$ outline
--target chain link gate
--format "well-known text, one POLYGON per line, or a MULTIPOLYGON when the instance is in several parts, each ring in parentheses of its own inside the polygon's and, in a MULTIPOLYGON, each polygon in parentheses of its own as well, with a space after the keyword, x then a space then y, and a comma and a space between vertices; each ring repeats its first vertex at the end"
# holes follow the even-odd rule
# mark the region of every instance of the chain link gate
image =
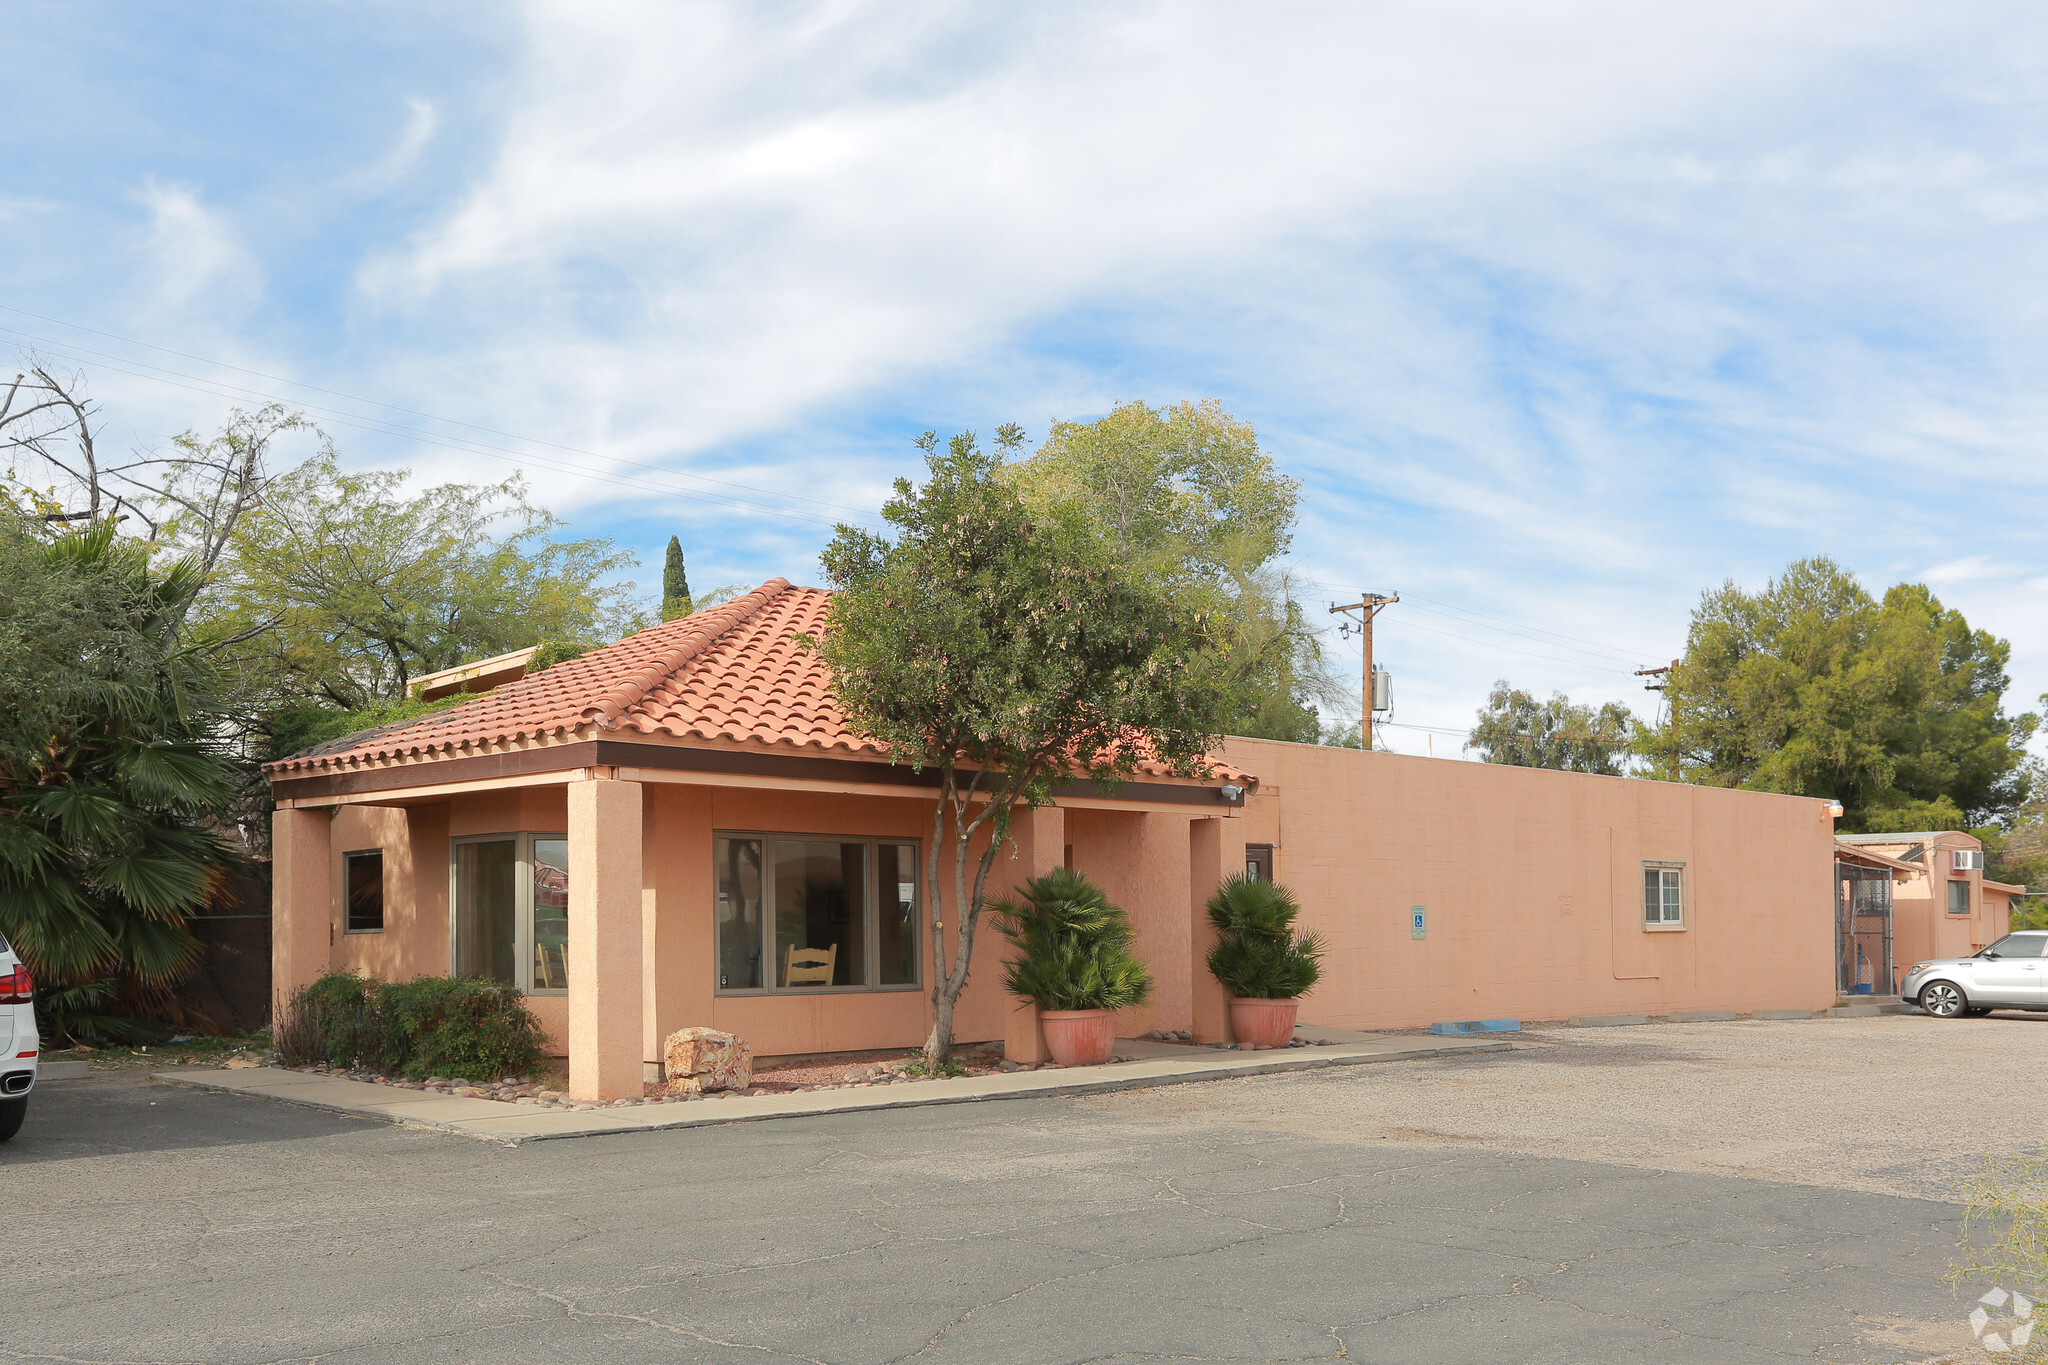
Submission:
POLYGON ((1837 862, 1838 991, 1844 996, 1860 994, 1892 995, 1896 991, 1893 958, 1893 889, 1890 871, 1837 862))

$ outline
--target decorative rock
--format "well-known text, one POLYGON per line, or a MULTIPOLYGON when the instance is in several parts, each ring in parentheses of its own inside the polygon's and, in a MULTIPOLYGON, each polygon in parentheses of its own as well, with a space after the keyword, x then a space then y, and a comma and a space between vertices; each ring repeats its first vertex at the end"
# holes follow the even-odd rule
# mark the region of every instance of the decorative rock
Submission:
POLYGON ((664 1049, 664 1074, 671 1089, 687 1094, 746 1089, 752 1082, 751 1049, 745 1041, 732 1034, 701 1026, 680 1029, 666 1039, 664 1049))

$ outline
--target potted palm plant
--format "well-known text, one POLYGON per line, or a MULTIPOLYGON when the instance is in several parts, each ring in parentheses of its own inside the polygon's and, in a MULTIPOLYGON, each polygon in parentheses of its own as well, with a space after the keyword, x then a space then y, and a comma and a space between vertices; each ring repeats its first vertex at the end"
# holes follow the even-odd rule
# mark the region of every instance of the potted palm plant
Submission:
POLYGON ((1021 886, 1019 900, 993 903, 996 927, 1018 952, 1006 962, 1006 986, 1012 994, 1037 1004, 1047 1048, 1060 1066, 1102 1064, 1114 1053, 1116 1010, 1141 1005, 1151 997, 1152 983, 1148 970, 1131 950, 1136 935, 1124 912, 1084 876, 1062 867, 1021 886))
POLYGON ((1210 972, 1231 992, 1230 1012, 1233 1032, 1241 1048, 1248 1050, 1282 1047, 1291 1041, 1300 997, 1308 992, 1319 978, 1322 943, 1316 934, 1297 934, 1293 928, 1300 906, 1285 888, 1271 881, 1237 875, 1226 879, 1206 905, 1218 939, 1206 958, 1210 972))

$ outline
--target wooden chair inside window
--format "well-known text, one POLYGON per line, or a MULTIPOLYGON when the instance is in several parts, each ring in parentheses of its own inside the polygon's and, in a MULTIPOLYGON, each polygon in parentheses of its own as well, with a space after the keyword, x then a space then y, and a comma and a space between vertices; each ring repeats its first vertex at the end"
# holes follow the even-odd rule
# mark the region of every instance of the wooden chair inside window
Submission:
POLYGON ((836 943, 826 948, 801 948, 793 944, 786 949, 783 982, 784 986, 815 985, 829 985, 833 983, 838 945, 836 943))
POLYGON ((536 942, 535 987, 542 989, 558 989, 566 987, 566 943, 552 945, 546 942, 536 942))

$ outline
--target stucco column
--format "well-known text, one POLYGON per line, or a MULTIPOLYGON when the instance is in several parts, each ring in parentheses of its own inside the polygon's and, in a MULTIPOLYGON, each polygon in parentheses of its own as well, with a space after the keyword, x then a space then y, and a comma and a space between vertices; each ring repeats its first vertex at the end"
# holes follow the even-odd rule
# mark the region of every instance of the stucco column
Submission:
POLYGON ((278 809, 272 816, 273 887, 272 930, 272 983, 273 1015, 295 990, 317 979, 331 965, 333 900, 331 813, 325 809, 278 809))
MULTIPOLYGON (((1065 823, 1064 812, 1055 806, 1018 811, 1011 827, 1016 847, 1016 861, 999 857, 997 866, 1021 884, 1064 865, 1065 823)), ((1039 1022, 1039 1010, 1035 1004, 1019 1001, 1004 992, 1004 1058, 1031 1066, 1049 1059, 1039 1022)), ((998 893, 991 877, 991 894, 1010 895, 1008 886, 998 893)), ((996 988, 1000 992, 1000 975, 995 976, 996 988)))
POLYGON ((1230 818, 1204 818, 1191 821, 1189 838, 1191 942, 1190 969, 1195 1040, 1201 1044, 1233 1041, 1229 1023, 1228 992, 1207 970, 1206 958, 1216 939, 1207 917, 1206 903, 1224 878, 1244 871, 1244 821, 1230 818))
POLYGON ((643 848, 642 795, 640 784, 600 778, 571 783, 568 788, 569 898, 568 988, 570 1097, 581 1100, 611 1100, 642 1095, 643 1007, 642 942, 643 848))

